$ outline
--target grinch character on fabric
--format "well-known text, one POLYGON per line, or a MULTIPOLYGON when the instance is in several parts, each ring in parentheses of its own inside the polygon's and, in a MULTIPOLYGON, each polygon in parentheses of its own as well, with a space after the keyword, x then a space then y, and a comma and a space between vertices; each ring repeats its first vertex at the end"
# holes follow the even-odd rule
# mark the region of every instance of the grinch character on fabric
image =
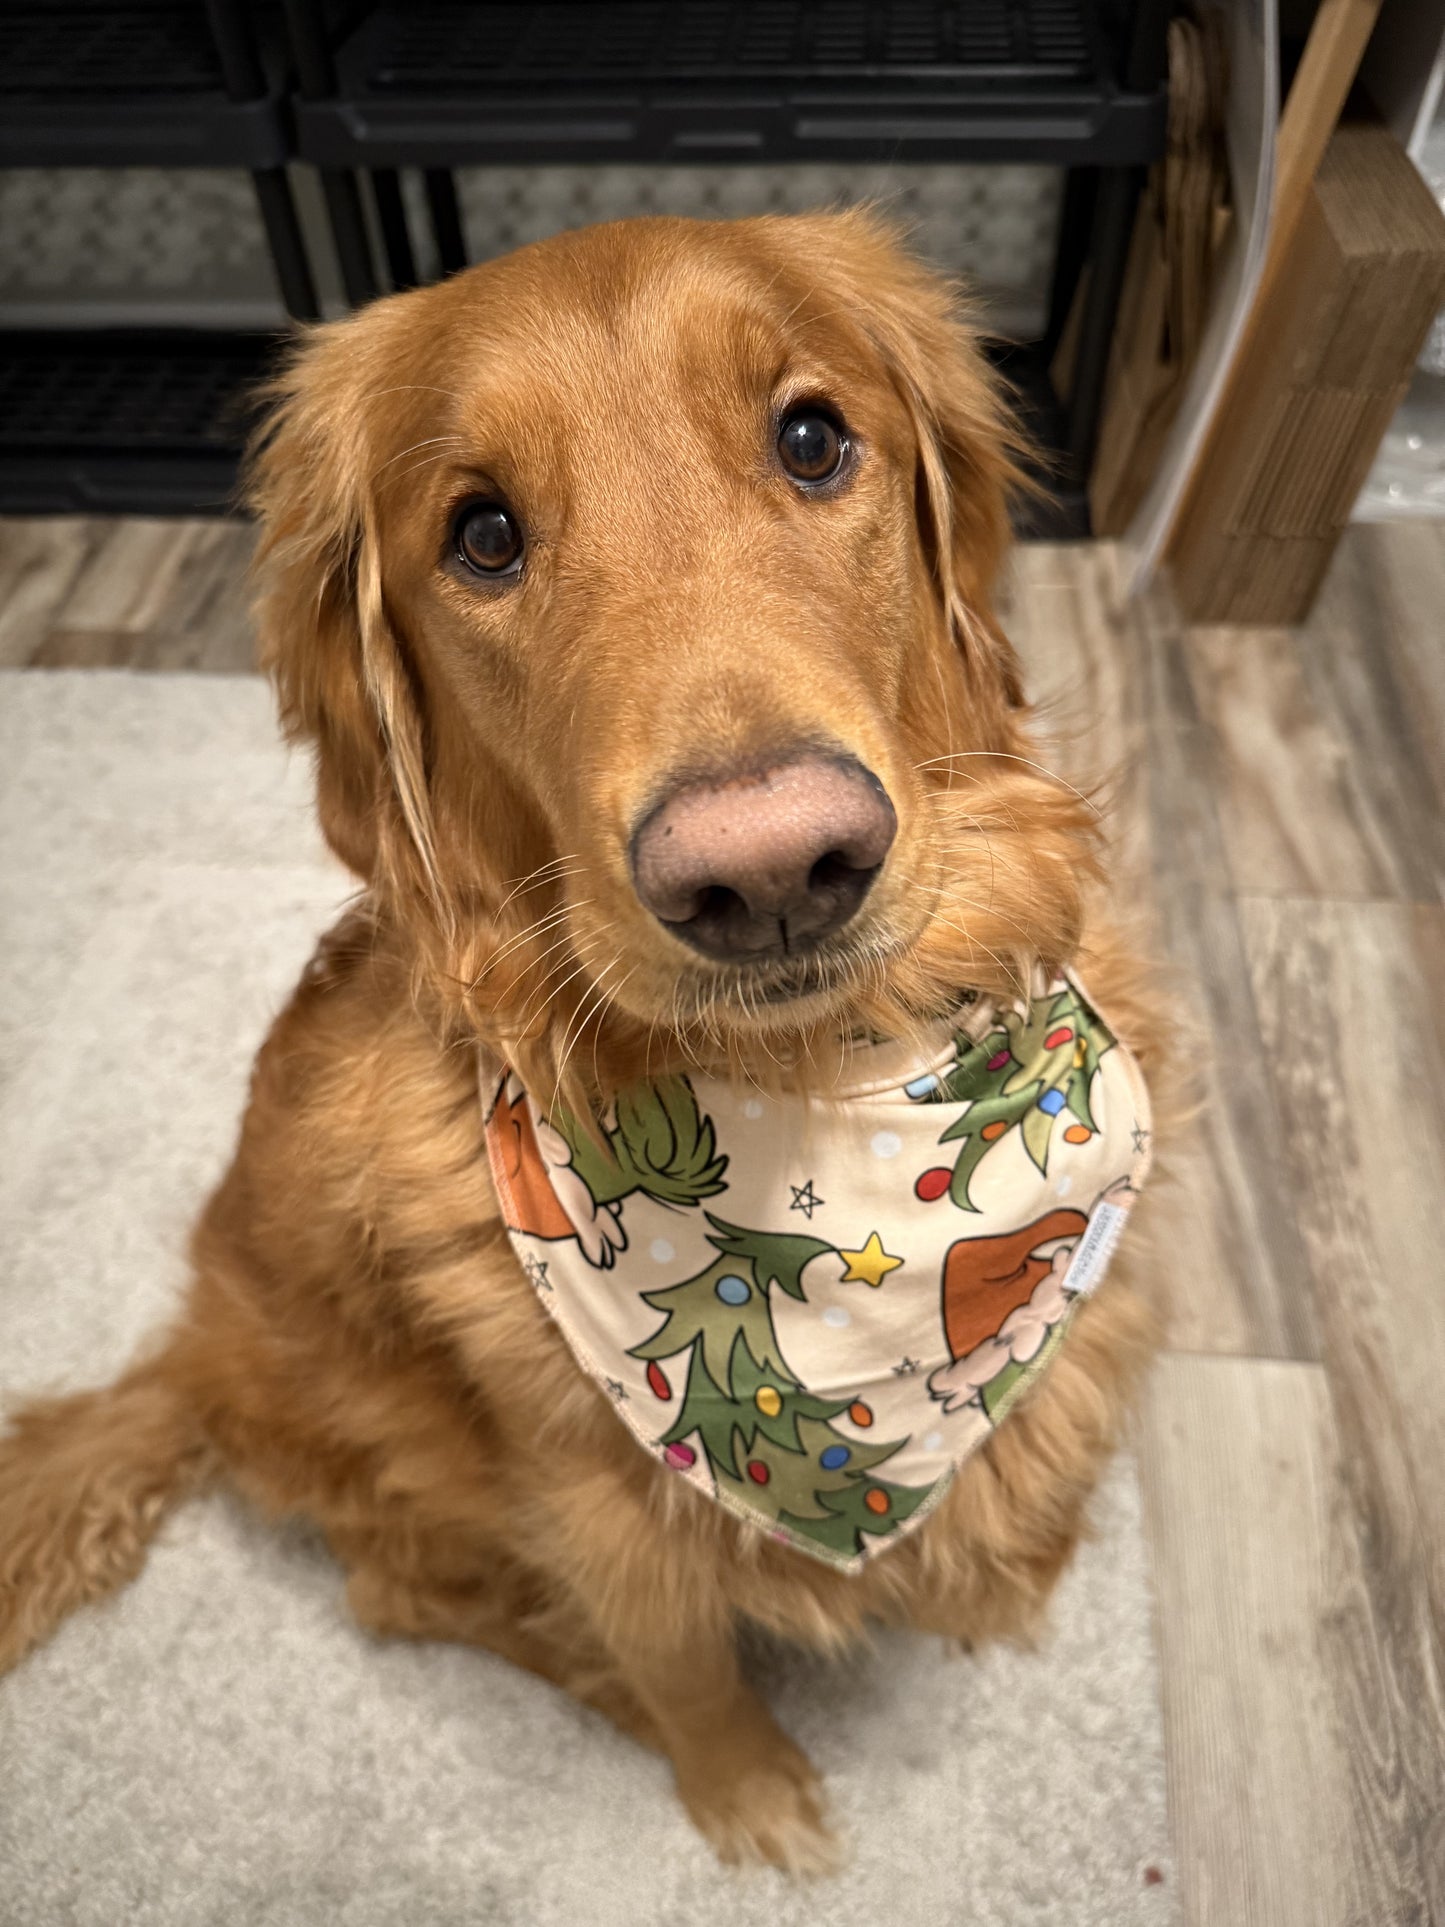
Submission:
POLYGON ((824 1550, 851 1558, 862 1549, 861 1534, 888 1535, 916 1510, 930 1490, 889 1482, 878 1471, 907 1441, 874 1442, 841 1432, 831 1421, 845 1415, 856 1432, 874 1425, 873 1408, 855 1392, 825 1398, 808 1391, 789 1367, 779 1345, 769 1296, 773 1287, 805 1303, 804 1272, 828 1256, 848 1267, 840 1249, 810 1235, 745 1230, 706 1213, 717 1258, 688 1281, 643 1295, 665 1317, 658 1330, 629 1354, 647 1362, 647 1383, 654 1397, 670 1404, 676 1389, 663 1365, 678 1358, 683 1389, 676 1418, 660 1439, 666 1461, 680 1471, 694 1467, 698 1440, 722 1503, 775 1521, 781 1535, 798 1534, 824 1550))
POLYGON ((924 1171, 916 1181, 915 1195, 925 1203, 947 1196, 961 1210, 978 1210, 970 1194, 971 1180, 985 1156, 1013 1130, 1018 1130, 1026 1150, 1041 1174, 1047 1173, 1049 1150, 1057 1120, 1066 1111, 1072 1120, 1062 1129, 1065 1143, 1086 1144, 1099 1129, 1090 1107, 1090 1086, 1101 1059, 1115 1040, 1071 984, 1063 982, 1027 1007, 1010 1011, 976 1044, 961 1037, 955 1063, 944 1072, 921 1077, 906 1087, 908 1097, 922 1103, 968 1104, 968 1108, 940 1135, 940 1145, 961 1140, 962 1147, 952 1168, 937 1166, 924 1171))
MULTIPOLYGON (((929 1389, 949 1413, 976 1401, 994 1423, 1000 1419, 1025 1378, 1033 1376, 1056 1345, 1078 1292, 1069 1287, 1069 1271, 1091 1215, 1075 1209, 1057 1208, 1016 1231, 994 1236, 959 1239, 948 1250, 943 1273, 943 1316, 951 1363, 930 1375, 929 1389)), ((1100 1201, 1127 1211, 1135 1195, 1126 1177, 1108 1188, 1100 1201)))
POLYGON ((508 1182, 503 1197, 508 1229, 547 1241, 575 1239, 588 1262, 609 1269, 628 1242, 622 1219, 622 1201, 637 1191, 674 1208, 689 1208, 723 1191, 727 1158, 717 1154, 712 1122, 701 1114, 688 1079, 673 1077, 632 1089, 618 1097, 612 1121, 595 1137, 561 1111, 554 1122, 535 1113, 516 1077, 510 1075, 500 1079, 486 1125, 491 1150, 508 1182))

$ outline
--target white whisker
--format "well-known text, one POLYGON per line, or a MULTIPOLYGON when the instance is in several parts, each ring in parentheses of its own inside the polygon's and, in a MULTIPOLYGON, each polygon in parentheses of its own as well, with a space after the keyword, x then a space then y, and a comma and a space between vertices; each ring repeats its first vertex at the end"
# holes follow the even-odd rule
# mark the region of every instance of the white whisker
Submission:
POLYGON ((483 966, 468 988, 469 992, 474 992, 489 972, 513 950, 531 937, 543 934, 568 917, 570 911, 591 903, 593 899, 583 899, 577 904, 561 906, 530 923, 505 943, 483 966))
POLYGON ((461 446, 461 438, 454 434, 425 438, 400 451, 378 466, 368 479, 373 484, 379 476, 396 462, 423 448, 443 444, 455 447, 461 446))
POLYGON ((1056 772, 1029 758, 1006 752, 991 750, 981 750, 970 752, 952 752, 947 755, 923 760, 913 765, 914 769, 925 769, 972 758, 985 758, 1014 761, 1030 768, 1069 791, 1098 816, 1103 813, 1087 795, 1056 772))
MULTIPOLYGON (((518 880, 493 913, 494 918, 499 917, 516 896, 540 886, 542 880, 558 880, 546 877, 546 873, 575 861, 575 853, 564 856, 553 857, 518 880)), ((576 870, 564 874, 577 874, 576 870)))

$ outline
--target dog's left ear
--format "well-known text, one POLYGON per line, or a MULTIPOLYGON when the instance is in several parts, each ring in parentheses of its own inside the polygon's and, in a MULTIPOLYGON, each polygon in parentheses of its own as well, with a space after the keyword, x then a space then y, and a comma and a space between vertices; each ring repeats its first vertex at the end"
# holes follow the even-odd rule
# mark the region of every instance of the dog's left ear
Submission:
POLYGON ((287 735, 316 747, 319 816, 328 842, 367 883, 419 891, 440 911, 445 908, 427 780, 425 727, 409 665, 387 615, 374 491, 378 446, 410 391, 396 384, 393 335, 398 302, 413 297, 394 297, 347 320, 310 329, 263 398, 270 407, 250 452, 247 495, 261 527, 255 566, 262 665, 274 679, 287 735))
POLYGON ((968 670, 1000 679, 1010 705, 1024 705, 1020 662, 992 612, 994 585, 1011 540, 1010 506, 1014 498, 1034 491, 1020 464, 1026 444, 1004 401, 1004 384, 981 350, 979 329, 956 290, 907 252, 894 229, 864 209, 804 219, 798 227, 813 226, 829 289, 883 359, 913 420, 917 446, 916 500, 920 534, 955 643, 968 670))

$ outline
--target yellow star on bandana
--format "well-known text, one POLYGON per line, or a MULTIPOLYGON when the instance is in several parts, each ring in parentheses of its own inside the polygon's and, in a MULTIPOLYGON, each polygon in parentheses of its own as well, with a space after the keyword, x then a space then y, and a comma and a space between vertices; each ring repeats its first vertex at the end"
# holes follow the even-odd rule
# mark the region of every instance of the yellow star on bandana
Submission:
POLYGON ((861 1281, 876 1289, 888 1273, 902 1265, 903 1259, 886 1253, 876 1229, 870 1235, 862 1250, 839 1249, 839 1255, 848 1267, 841 1282, 861 1281))

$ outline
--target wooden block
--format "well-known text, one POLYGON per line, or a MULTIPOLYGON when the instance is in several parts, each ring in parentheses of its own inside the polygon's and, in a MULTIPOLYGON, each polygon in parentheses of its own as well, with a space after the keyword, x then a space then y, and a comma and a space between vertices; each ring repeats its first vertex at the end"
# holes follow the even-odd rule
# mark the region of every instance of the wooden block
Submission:
POLYGON ((1333 535, 1326 537, 1245 537, 1232 565, 1238 578, 1231 592, 1226 620, 1236 624, 1282 626, 1293 625, 1310 608, 1330 565, 1336 539, 1333 535))
POLYGON ((1397 345, 1427 331, 1441 302, 1442 217, 1433 197, 1413 165, 1385 129, 1368 124, 1342 126, 1331 143, 1316 183, 1315 202, 1339 256, 1348 288, 1336 331, 1312 376, 1320 385, 1369 390, 1391 389, 1400 379, 1397 345))
POLYGON ((1375 121, 1346 121, 1336 131, 1325 152, 1313 187, 1344 252, 1367 262, 1384 253, 1429 255, 1439 251, 1439 210, 1423 180, 1389 130, 1375 121))
POLYGON ((1257 376, 1260 356, 1268 355, 1278 334, 1277 311, 1297 281, 1296 238, 1327 143, 1333 134, 1378 16, 1381 0, 1319 0, 1302 56, 1283 107, 1275 143, 1276 167, 1266 256, 1262 276, 1196 461, 1188 477, 1168 540, 1167 553, 1172 559, 1182 532, 1199 518, 1201 500, 1207 495, 1219 455, 1236 433, 1244 397, 1257 376))
POLYGON ((1317 197, 1311 196, 1298 226, 1289 286, 1278 295, 1273 317, 1273 353, 1253 369, 1253 389, 1282 394, 1291 386, 1317 382, 1355 294, 1354 279, 1317 197))
POLYGON ((1399 385, 1383 394, 1336 388, 1295 389, 1282 396, 1263 428, 1255 459, 1242 478, 1240 493, 1225 523, 1228 533, 1299 538, 1327 535, 1344 527, 1375 452, 1404 393, 1399 385))
POLYGON ((1339 119, 1380 10, 1381 0, 1319 0, 1303 53, 1282 109, 1276 144, 1276 173, 1266 280, 1286 269, 1296 227, 1339 119))
POLYGON ((1394 138, 1380 126, 1342 128, 1331 143, 1295 234, 1290 277, 1276 285, 1271 330, 1255 335, 1246 365, 1235 377, 1229 433, 1218 437, 1186 518, 1176 530, 1172 555, 1175 591, 1184 614, 1199 621, 1295 622, 1306 614, 1445 292, 1445 219, 1394 138))

